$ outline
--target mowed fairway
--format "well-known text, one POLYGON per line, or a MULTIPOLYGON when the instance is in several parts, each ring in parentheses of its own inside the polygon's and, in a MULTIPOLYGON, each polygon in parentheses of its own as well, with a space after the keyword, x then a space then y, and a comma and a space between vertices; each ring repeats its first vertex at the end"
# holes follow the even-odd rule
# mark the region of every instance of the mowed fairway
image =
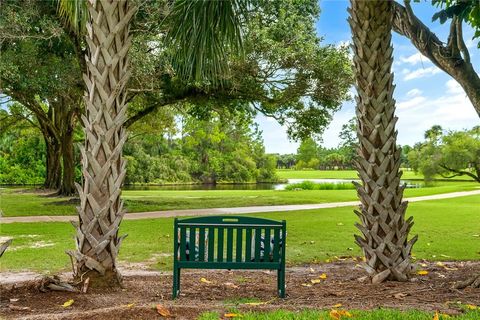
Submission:
MULTIPOLYGON (((407 215, 413 215, 416 222, 410 235, 419 234, 419 239, 412 252, 417 259, 440 260, 479 260, 480 234, 480 195, 447 199, 410 203, 407 215)), ((320 262, 340 256, 360 256, 360 251, 353 241, 353 234, 358 232, 354 226, 357 218, 350 207, 278 213, 269 213, 250 215, 280 220, 287 220, 288 238, 287 243, 287 261, 289 265, 310 262, 320 262)), ((2 258, 0 271, 14 270, 57 271, 70 269, 70 260, 63 251, 74 248, 73 227, 68 223, 15 223, 2 225, 0 235, 14 237, 14 242, 2 258)), ((172 264, 172 235, 173 221, 170 217, 152 220, 123 221, 120 233, 129 235, 122 244, 119 258, 121 263, 142 262, 156 269, 170 269, 172 264)))
MULTIPOLYGON (((358 174, 356 170, 299 170, 281 169, 277 169, 277 176, 282 179, 358 179, 358 174)), ((407 180, 422 180, 424 179, 423 175, 415 173, 414 171, 409 171, 402 169, 403 172, 402 179, 407 180)), ((455 180, 473 180, 466 176, 455 177, 455 180)), ((440 176, 436 177, 440 180, 447 180, 440 176)))
MULTIPOLYGON (((211 190, 177 191, 151 190, 142 191, 134 190, 125 190, 123 196, 128 212, 136 212, 191 209, 274 205, 305 204, 351 201, 359 200, 355 190, 305 190, 297 191, 275 190, 211 190)), ((5 217, 22 216, 48 215, 52 216, 76 214, 75 209, 75 201, 68 197, 48 197, 43 194, 15 189, 2 189, 0 195, 0 207, 5 217)), ((479 190, 480 184, 473 182, 445 182, 441 181, 430 187, 411 189, 405 189, 405 197, 413 197, 445 193, 461 191, 479 190)))

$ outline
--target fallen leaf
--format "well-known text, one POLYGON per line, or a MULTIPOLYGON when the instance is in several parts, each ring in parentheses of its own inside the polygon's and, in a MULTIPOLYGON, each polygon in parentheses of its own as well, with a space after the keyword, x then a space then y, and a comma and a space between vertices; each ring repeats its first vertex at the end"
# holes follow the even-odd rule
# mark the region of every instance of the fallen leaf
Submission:
POLYGON ((242 315, 241 314, 231 313, 225 313, 224 316, 226 318, 231 318, 242 317, 242 315))
POLYGON ((441 262, 437 262, 436 265, 440 267, 445 267, 445 265, 441 262))
POLYGON ((401 300, 405 298, 405 297, 409 295, 405 293, 397 293, 393 295, 396 299, 400 299, 401 300))
POLYGON ((425 267, 429 266, 425 263, 420 263, 420 266, 425 267))
POLYGON ((332 309, 329 314, 332 319, 339 320, 343 317, 347 318, 351 318, 352 316, 352 314, 345 310, 342 310, 332 309))
POLYGON ((439 320, 439 316, 438 312, 435 312, 434 316, 432 320, 439 320))
POLYGON ((240 287, 236 285, 235 284, 230 282, 226 282, 224 285, 228 287, 234 288, 235 289, 240 287))
POLYGON ((454 271, 458 270, 458 268, 450 267, 446 267, 445 265, 444 269, 450 271, 454 271))
POLYGON ((31 310, 30 307, 25 307, 17 306, 10 304, 9 306, 9 310, 10 309, 14 311, 26 311, 31 310))
POLYGON ((420 270, 416 273, 419 275, 427 275, 429 272, 425 270, 420 270))
POLYGON ((343 304, 340 303, 336 304, 333 306, 335 308, 339 308, 343 306, 341 305, 343 304))
POLYGON ((315 271, 311 266, 309 270, 311 273, 315 272, 315 271))
POLYGON ((200 281, 203 283, 210 284, 213 282, 211 281, 210 281, 205 278, 201 278, 200 281))
POLYGON ((467 303, 466 308, 470 310, 475 310, 479 308, 479 307, 475 305, 468 304, 467 303))
POLYGON ((127 304, 126 307, 130 308, 134 306, 136 304, 132 303, 129 303, 131 304, 127 304))
POLYGON ((156 307, 157 313, 164 317, 170 317, 172 316, 169 310, 160 304, 157 304, 156 307))
POLYGON ((311 287, 313 285, 310 284, 304 283, 300 285, 307 287, 311 287))
POLYGON ((317 284, 321 282, 321 280, 319 279, 312 279, 310 280, 312 284, 317 284))
POLYGON ((63 307, 67 307, 71 306, 74 302, 74 301, 75 300, 71 299, 67 301, 61 306, 63 307))
POLYGON ((318 277, 321 279, 326 279, 327 277, 328 276, 324 273, 323 273, 318 277))
POLYGON ((269 303, 275 300, 276 299, 272 299, 267 301, 261 302, 253 302, 243 303, 246 305, 255 306, 264 305, 269 303))
POLYGON ((332 319, 338 320, 342 317, 341 316, 338 311, 339 310, 331 310, 329 313, 329 314, 332 319))

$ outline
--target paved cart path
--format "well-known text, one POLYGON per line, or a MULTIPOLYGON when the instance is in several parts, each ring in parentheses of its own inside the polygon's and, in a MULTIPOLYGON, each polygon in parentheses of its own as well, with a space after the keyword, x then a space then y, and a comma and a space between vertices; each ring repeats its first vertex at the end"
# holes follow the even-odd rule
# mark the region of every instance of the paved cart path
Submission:
MULTIPOLYGON (((284 205, 272 206, 254 206, 244 207, 222 208, 191 209, 183 210, 177 210, 159 211, 135 213, 129 213, 125 215, 124 220, 130 220, 149 219, 170 217, 191 216, 225 215, 230 214, 262 213, 265 212, 280 212, 331 208, 342 207, 355 206, 359 205, 360 201, 350 201, 346 202, 337 202, 314 204, 284 205)), ((0 217, 0 223, 29 222, 67 222, 73 220, 77 220, 77 216, 36 216, 14 217, 0 217)), ((407 198, 405 200, 412 202, 432 200, 453 198, 480 194, 480 190, 466 191, 449 193, 407 198)))

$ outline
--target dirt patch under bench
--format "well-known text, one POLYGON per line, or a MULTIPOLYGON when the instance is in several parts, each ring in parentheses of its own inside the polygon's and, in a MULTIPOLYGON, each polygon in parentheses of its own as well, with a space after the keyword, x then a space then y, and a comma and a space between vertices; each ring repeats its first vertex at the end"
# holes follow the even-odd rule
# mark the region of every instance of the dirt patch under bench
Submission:
POLYGON ((428 273, 424 275, 416 274, 409 283, 388 282, 377 285, 369 284, 365 278, 365 272, 354 262, 337 262, 335 263, 309 265, 287 268, 286 278, 287 296, 284 300, 276 297, 276 272, 257 271, 199 270, 182 270, 181 296, 175 300, 171 300, 172 278, 171 273, 146 272, 136 273, 133 269, 125 273, 124 281, 125 289, 105 290, 90 289, 87 294, 57 292, 41 293, 38 288, 38 280, 24 283, 3 285, 1 294, 0 313, 7 319, 157 319, 161 317, 153 307, 159 304, 168 309, 176 319, 194 319, 200 314, 207 311, 217 311, 222 314, 234 308, 242 312, 251 310, 262 311, 278 309, 298 310, 310 308, 319 309, 329 309, 338 304, 347 309, 373 309, 381 307, 403 309, 416 309, 428 311, 438 311, 449 314, 460 314, 462 304, 480 305, 480 289, 469 288, 462 290, 451 289, 454 282, 465 279, 475 273, 480 272, 480 262, 453 262, 433 263, 425 262, 420 268, 428 273), (71 299, 75 300, 70 307, 62 307, 62 304, 71 299), (18 310, 24 306, 29 310, 18 310), (252 301, 261 303, 247 304, 252 301))

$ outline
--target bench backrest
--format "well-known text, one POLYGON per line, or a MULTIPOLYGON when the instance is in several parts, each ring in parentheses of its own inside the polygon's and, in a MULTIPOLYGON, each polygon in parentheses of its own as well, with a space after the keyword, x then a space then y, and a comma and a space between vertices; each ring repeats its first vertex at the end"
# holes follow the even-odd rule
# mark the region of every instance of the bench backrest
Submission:
POLYGON ((281 222, 260 218, 236 216, 209 216, 184 219, 174 219, 174 244, 175 248, 174 261, 179 262, 188 262, 188 264, 210 262, 212 266, 221 264, 225 267, 239 263, 254 264, 258 267, 264 264, 283 264, 285 255, 286 221, 281 222))

